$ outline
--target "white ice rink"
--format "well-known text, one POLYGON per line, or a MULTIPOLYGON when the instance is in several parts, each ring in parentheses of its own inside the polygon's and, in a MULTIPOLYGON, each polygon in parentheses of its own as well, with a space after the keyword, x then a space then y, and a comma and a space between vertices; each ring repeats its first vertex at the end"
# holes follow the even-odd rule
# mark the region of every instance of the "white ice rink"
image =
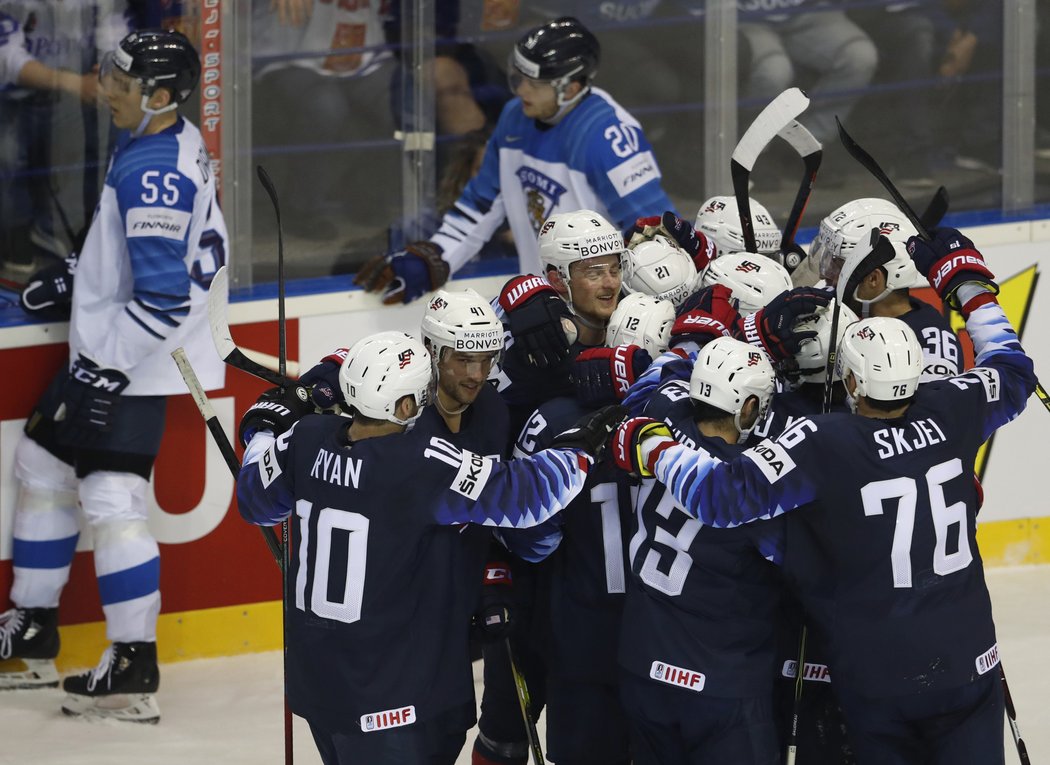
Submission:
MULTIPOLYGON (((283 728, 280 653, 268 653, 163 665, 159 700, 163 719, 157 727, 122 724, 92 724, 63 717, 59 710, 60 690, 0 693, 0 764, 5 765, 209 765, 213 763, 255 765, 283 764, 283 728)), ((992 569, 988 573, 1004 666, 1018 711, 1020 727, 1033 764, 1048 765, 1050 756, 1050 565, 992 569)), ((320 763, 305 725, 298 719, 295 730, 295 762, 299 765, 320 763)), ((1006 732, 1007 763, 1018 762, 1010 733, 1006 732)), ((469 763, 469 755, 465 748, 457 763, 469 763)))

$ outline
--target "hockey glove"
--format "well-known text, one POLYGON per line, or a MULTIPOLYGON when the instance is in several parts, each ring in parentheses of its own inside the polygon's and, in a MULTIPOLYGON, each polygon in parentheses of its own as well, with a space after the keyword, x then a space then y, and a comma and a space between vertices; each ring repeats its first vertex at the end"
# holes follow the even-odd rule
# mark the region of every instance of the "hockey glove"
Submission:
POLYGON ((932 239, 927 241, 917 236, 910 237, 906 247, 920 273, 925 274, 930 284, 945 304, 966 316, 981 305, 995 301, 999 288, 981 253, 975 249, 972 241, 953 228, 935 228, 931 233, 932 239), (969 290, 965 301, 960 299, 959 288, 969 282, 977 283, 985 289, 969 290))
POLYGON ((20 305, 27 314, 47 321, 68 321, 71 313, 71 302, 75 268, 77 261, 75 255, 41 269, 32 276, 20 295, 20 305))
POLYGON ((621 345, 614 347, 589 348, 577 355, 572 366, 571 378, 576 391, 577 400, 588 410, 623 401, 630 387, 652 362, 650 354, 644 349, 636 345, 621 345))
POLYGON ((436 290, 446 283, 450 275, 450 266, 441 256, 443 251, 441 247, 429 241, 418 241, 407 245, 404 250, 387 255, 374 257, 363 266, 355 277, 354 283, 361 286, 368 292, 382 292, 382 302, 387 305, 411 302, 429 291, 436 290))
POLYGON ((339 373, 341 366, 347 355, 348 349, 343 348, 335 351, 324 357, 322 361, 300 376, 299 383, 309 389, 311 398, 318 409, 327 410, 331 409, 343 402, 339 380, 339 373))
POLYGON ((267 430, 278 436, 290 429, 297 421, 307 414, 314 412, 314 406, 310 398, 310 394, 305 387, 299 385, 285 388, 278 387, 267 389, 245 413, 241 419, 237 435, 245 447, 259 430, 267 430))
POLYGON ((662 226, 673 240, 691 257, 698 273, 702 272, 717 253, 714 242, 701 232, 697 232, 689 222, 668 211, 662 215, 662 226))
POLYGON ((483 640, 492 642, 501 640, 509 635, 513 624, 513 593, 511 569, 507 563, 500 561, 491 561, 486 564, 479 607, 473 617, 473 623, 483 640))
POLYGON ((626 409, 619 405, 610 405, 583 416, 569 429, 557 435, 550 444, 550 448, 570 448, 582 450, 596 460, 600 457, 615 429, 628 413, 626 409))
POLYGON ((679 310, 677 319, 672 327, 669 344, 672 349, 686 342, 692 342, 701 347, 709 341, 722 336, 737 337, 741 335, 741 319, 738 312, 731 304, 731 290, 723 285, 712 285, 698 291, 688 298, 679 310))
POLYGON ((781 363, 794 356, 798 351, 802 342, 817 336, 816 330, 797 332, 794 327, 798 322, 815 314, 818 309, 828 305, 833 297, 831 291, 809 287, 799 287, 784 292, 773 299, 768 305, 744 319, 743 327, 746 341, 765 350, 775 363, 781 363))
POLYGON ((120 395, 129 385, 129 378, 119 370, 101 368, 92 360, 81 354, 73 363, 63 393, 63 400, 55 419, 60 423, 59 438, 62 443, 80 447, 96 445, 112 429, 120 402, 120 395))
POLYGON ((570 345, 576 339, 567 337, 567 322, 575 329, 568 306, 549 283, 541 277, 531 275, 514 277, 502 288, 498 301, 506 315, 511 334, 524 359, 537 368, 548 368, 556 366, 567 358, 570 345))
POLYGON ((652 466, 663 449, 675 443, 670 429, 664 422, 646 417, 634 417, 622 422, 617 428, 612 442, 613 458, 616 466, 634 476, 644 478, 653 476, 652 466), (669 440, 650 453, 647 462, 642 456, 642 442, 649 437, 661 437, 669 440))

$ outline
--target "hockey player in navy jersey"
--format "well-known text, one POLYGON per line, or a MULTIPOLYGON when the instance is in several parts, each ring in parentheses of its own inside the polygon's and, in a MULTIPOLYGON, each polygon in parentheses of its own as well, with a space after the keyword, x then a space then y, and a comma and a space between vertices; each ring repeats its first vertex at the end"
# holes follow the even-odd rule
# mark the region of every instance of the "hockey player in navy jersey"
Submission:
POLYGON ((477 253, 505 219, 509 223, 519 256, 519 273, 540 274, 541 257, 535 240, 544 222, 556 213, 593 208, 624 232, 641 216, 674 208, 660 184, 661 173, 640 124, 604 91, 590 85, 598 69, 601 51, 598 39, 575 18, 563 17, 531 29, 515 44, 508 66, 514 98, 505 106, 486 150, 479 173, 469 182, 453 208, 444 217, 440 229, 427 241, 412 243, 402 251, 373 259, 360 270, 355 281, 369 291, 382 292, 384 303, 409 302, 438 287, 477 253))
MULTIPOLYGON (((774 665, 773 623, 782 588, 773 565, 764 557, 771 554, 770 530, 754 526, 725 531, 708 528, 678 506, 666 486, 648 477, 636 491, 636 531, 630 542, 630 578, 620 640, 621 694, 629 716, 634 762, 640 765, 719 762, 776 764, 779 760, 772 704, 774 665)), ((679 441, 729 460, 743 452, 746 435, 763 415, 775 387, 773 367, 760 349, 724 336, 709 342, 700 350, 689 381, 671 380, 660 386, 646 406, 645 415, 671 424, 679 441)))
POLYGON ((910 296, 908 288, 921 278, 905 248, 908 238, 916 234, 915 228, 899 209, 888 201, 871 198, 855 200, 837 209, 822 220, 819 233, 812 249, 811 260, 819 264, 822 276, 830 286, 836 287, 839 298, 861 316, 885 316, 899 318, 910 326, 923 346, 924 358, 922 382, 951 376, 963 371, 963 358, 959 341, 945 316, 928 304, 910 296), (893 247, 872 248, 870 242, 871 229, 878 229, 893 247))
POLYGON ((811 624, 828 645, 830 667, 858 763, 1003 763, 1003 697, 997 669, 999 658, 989 597, 975 535, 978 495, 972 477, 976 453, 987 437, 1022 411, 1036 384, 1032 365, 995 298, 998 289, 980 253, 956 229, 936 229, 930 243, 913 236, 907 246, 918 268, 946 303, 962 312, 976 351, 976 367, 967 373, 917 386, 923 367, 922 349, 912 330, 900 320, 882 317, 867 318, 851 326, 837 358, 856 414, 830 414, 801 419, 773 440, 766 440, 731 461, 678 444, 664 424, 638 417, 619 426, 613 453, 621 467, 657 478, 689 514, 709 526, 728 527, 793 511, 817 542, 793 568, 811 624))
POLYGON ((289 573, 289 698, 292 710, 308 719, 324 763, 453 763, 463 742, 460 689, 471 682, 466 623, 455 616, 465 613, 462 560, 455 552, 456 536, 445 527, 474 523, 491 527, 526 528, 542 523, 565 506, 581 488, 593 458, 619 413, 608 410, 562 435, 551 448, 528 459, 503 461, 471 452, 425 430, 406 429, 425 408, 431 384, 431 356, 419 342, 397 332, 366 337, 350 349, 340 371, 340 387, 352 418, 302 414, 310 408, 305 388, 269 391, 243 416, 239 432, 247 450, 237 486, 240 512, 250 522, 270 526, 292 516, 292 538, 296 550, 289 573))
POLYGON ((110 164, 99 204, 76 267, 69 335, 70 365, 52 384, 28 421, 15 455, 15 472, 21 486, 14 525, 14 582, 11 594, 15 607, 0 620, 0 660, 18 660, 0 679, 0 687, 54 686, 58 679, 52 660, 58 654, 57 605, 68 576, 78 537, 78 503, 93 532, 95 566, 110 645, 96 669, 64 680, 66 714, 158 722, 156 624, 160 607, 158 545, 146 525, 148 481, 164 430, 166 397, 186 390, 169 353, 184 346, 206 389, 222 387, 225 370, 211 343, 206 308, 207 286, 226 258, 227 232, 217 200, 210 161, 198 129, 177 112, 196 87, 201 69, 196 49, 177 32, 143 31, 128 35, 102 63, 99 83, 116 127, 124 131, 110 164))

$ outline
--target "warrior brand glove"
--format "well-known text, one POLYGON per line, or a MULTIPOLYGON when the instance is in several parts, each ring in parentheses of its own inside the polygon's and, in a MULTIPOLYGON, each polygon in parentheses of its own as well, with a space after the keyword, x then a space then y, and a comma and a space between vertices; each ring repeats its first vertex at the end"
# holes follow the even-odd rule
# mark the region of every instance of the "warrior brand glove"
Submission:
POLYGON ((906 247, 920 273, 925 274, 931 286, 948 306, 966 316, 981 305, 995 301, 999 288, 983 257, 970 240, 954 228, 936 228, 931 232, 932 238, 929 242, 917 236, 910 237, 906 247), (966 290, 965 300, 959 293, 959 288, 969 282, 976 283, 980 288, 966 290))
POLYGON ((571 313, 566 303, 545 279, 532 275, 514 277, 502 289, 499 298, 499 303, 506 315, 509 328, 515 344, 529 363, 539 368, 555 367, 567 357, 572 340, 567 337, 564 321, 571 322, 571 313))
POLYGON ((20 304, 27 314, 48 321, 67 321, 70 317, 72 292, 75 268, 78 259, 72 256, 60 262, 55 263, 40 270, 32 276, 20 295, 20 304))
POLYGON ((669 345, 673 348, 686 342, 692 342, 701 347, 709 341, 722 336, 737 337, 741 335, 741 319, 738 312, 731 304, 731 290, 723 285, 713 285, 700 290, 686 300, 679 310, 678 316, 671 330, 669 345))
POLYGON ((612 446, 614 463, 621 469, 636 477, 650 477, 654 475, 651 467, 656 461, 661 451, 674 443, 671 431, 664 422, 646 417, 634 417, 619 424, 614 435, 612 446), (642 442, 648 437, 662 437, 670 440, 651 452, 647 463, 642 454, 642 442))
POLYGON ((322 361, 300 376, 299 381, 302 385, 310 389, 311 398, 318 408, 324 410, 331 409, 343 401, 340 390, 339 373, 342 364, 346 357, 348 349, 343 348, 335 351, 323 358, 322 361))
POLYGON ((638 345, 620 345, 613 347, 590 348, 577 355, 574 361, 571 376, 577 399, 585 408, 592 409, 622 401, 630 387, 652 362, 650 354, 638 345))
POLYGON ((501 640, 510 633, 513 620, 513 591, 511 570, 507 563, 500 561, 491 561, 486 565, 479 607, 473 618, 474 625, 480 632, 483 639, 487 641, 501 640))
POLYGON ((368 292, 382 292, 383 304, 409 303, 429 291, 438 289, 446 283, 450 274, 449 264, 441 257, 443 251, 441 247, 429 241, 419 241, 407 245, 404 250, 384 256, 377 256, 366 263, 355 276, 354 283, 361 286, 368 292))
POLYGON ((581 450, 597 460, 603 451, 611 435, 618 425, 628 414, 627 409, 619 405, 610 405, 583 416, 569 429, 557 435, 550 444, 550 448, 572 448, 581 450))
POLYGON ((652 239, 659 234, 674 242, 692 258, 697 271, 701 272, 716 254, 715 244, 703 234, 695 231, 692 225, 671 211, 666 211, 660 216, 638 217, 625 238, 629 247, 652 239))
POLYGON ((833 297, 830 291, 810 287, 799 287, 784 292, 776 297, 764 308, 744 319, 743 327, 746 341, 763 349, 778 364, 796 355, 802 342, 817 336, 816 330, 801 332, 795 330, 796 323, 815 314, 818 309, 827 306, 833 297))
POLYGON ((81 354, 73 363, 63 393, 63 402, 55 418, 60 424, 59 437, 62 442, 79 446, 91 446, 97 444, 103 435, 111 431, 120 403, 120 395, 129 384, 128 376, 118 370, 100 368, 97 363, 81 354))
POLYGON ((247 446, 257 431, 269 430, 277 437, 288 430, 302 417, 314 411, 314 406, 310 398, 310 394, 305 387, 298 385, 286 388, 276 387, 265 391, 259 398, 245 413, 240 422, 238 433, 242 445, 247 446))

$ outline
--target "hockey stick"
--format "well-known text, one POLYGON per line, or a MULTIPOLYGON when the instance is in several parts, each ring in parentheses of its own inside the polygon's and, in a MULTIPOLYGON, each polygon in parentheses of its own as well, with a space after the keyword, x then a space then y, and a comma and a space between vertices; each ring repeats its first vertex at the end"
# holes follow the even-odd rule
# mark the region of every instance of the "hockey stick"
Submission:
POLYGON ((800 631, 799 648, 797 661, 795 687, 792 708, 792 714, 786 756, 786 765, 795 765, 797 750, 797 738, 800 715, 802 694, 804 681, 806 644, 808 633, 807 625, 803 624, 800 631))
POLYGON ((731 156, 731 177, 739 213, 745 250, 752 253, 757 252, 753 223, 751 215, 749 191, 749 176, 759 155, 777 135, 808 107, 809 99, 799 88, 789 88, 772 100, 755 119, 739 140, 731 156))
POLYGON ((940 186, 937 190, 919 219, 927 230, 932 229, 938 226, 949 208, 949 198, 947 190, 944 186, 940 186))
MULTIPOLYGON (((842 125, 840 121, 836 118, 840 138, 847 152, 871 173, 887 191, 902 212, 915 227, 920 237, 928 241, 931 239, 929 227, 917 215, 872 156, 855 142, 842 125)), ((1035 386, 1035 393, 1048 412, 1050 412, 1050 396, 1037 379, 1035 386)), ((940 189, 936 196, 940 196, 940 189)))
POLYGON ((821 164, 823 153, 821 144, 808 129, 796 120, 793 120, 777 134, 789 143, 802 159, 804 166, 802 178, 797 194, 782 233, 780 249, 783 254, 785 268, 791 273, 800 265, 805 254, 795 244, 795 239, 806 207, 811 196, 817 173, 821 164))
MULTIPOLYGON (((183 348, 179 346, 171 354, 194 401, 215 443, 235 480, 239 473, 241 466, 233 447, 223 428, 207 395, 200 383, 183 348)), ((267 545, 277 564, 282 566, 282 552, 274 530, 270 527, 259 527, 267 545)))
POLYGON ((1030 760, 1026 746, 1020 734, 1019 728, 1017 723, 1016 712, 1007 682, 1004 670, 1000 661, 1000 678, 1003 686, 1005 705, 1008 720, 1021 765, 1030 765, 1030 760))
MULTIPOLYGON (((279 343, 278 358, 279 376, 286 379, 287 357, 285 299, 285 284, 283 238, 279 203, 276 190, 268 174, 261 165, 256 165, 257 175, 274 208, 277 228, 278 248, 278 336, 279 343)), ((285 683, 287 689, 288 663, 287 653, 289 616, 288 611, 289 596, 290 540, 291 520, 287 519, 281 524, 282 574, 282 603, 284 651, 284 665, 285 683)), ((292 716, 288 704, 286 691, 284 710, 285 742, 285 765, 293 765, 293 737, 292 716)))
POLYGON ((214 276, 208 291, 208 309, 209 321, 213 342, 219 355, 226 364, 272 384, 283 387, 294 384, 294 381, 254 361, 238 348, 232 338, 227 318, 228 296, 228 269, 223 265, 214 276))
POLYGON ((517 692, 518 699, 524 722, 529 745, 535 765, 544 765, 545 761, 537 729, 531 713, 531 699, 524 676, 520 671, 515 661, 509 636, 505 640, 505 646, 517 692))

